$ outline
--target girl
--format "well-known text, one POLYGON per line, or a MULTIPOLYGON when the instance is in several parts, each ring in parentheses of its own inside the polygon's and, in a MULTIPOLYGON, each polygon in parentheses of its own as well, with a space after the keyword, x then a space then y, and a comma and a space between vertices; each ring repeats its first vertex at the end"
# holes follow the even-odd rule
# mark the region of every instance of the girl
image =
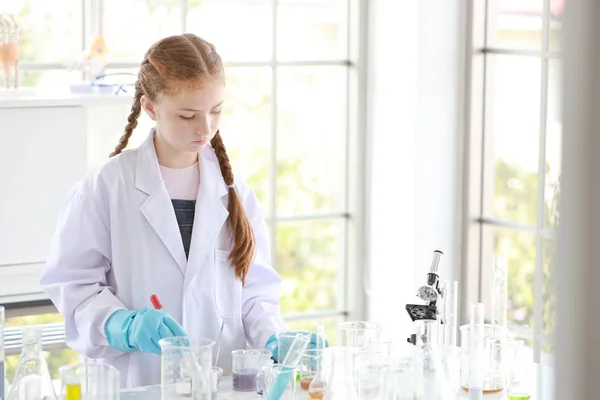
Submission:
POLYGON ((231 350, 250 347, 276 349, 274 334, 286 328, 279 312, 280 278, 270 265, 267 230, 255 196, 247 183, 235 178, 218 128, 224 100, 224 72, 222 62, 213 45, 192 34, 185 34, 161 39, 148 50, 141 64, 132 107, 124 133, 107 163, 87 176, 72 189, 60 214, 54 239, 40 283, 65 319, 67 342, 72 348, 88 357, 116 366, 120 371, 122 387, 133 387, 160 383, 160 339, 172 336, 206 337, 216 340, 222 329, 219 365, 227 371, 231 369, 231 350), (157 124, 139 149, 124 151, 142 110, 157 124), (156 293, 165 307, 161 310, 151 308, 149 297, 156 293))

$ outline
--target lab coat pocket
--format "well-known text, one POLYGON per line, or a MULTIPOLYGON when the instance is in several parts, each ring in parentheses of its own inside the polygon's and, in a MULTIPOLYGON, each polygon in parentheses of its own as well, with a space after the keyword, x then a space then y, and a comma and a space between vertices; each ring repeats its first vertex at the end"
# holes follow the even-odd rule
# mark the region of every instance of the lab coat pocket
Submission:
POLYGON ((228 319, 242 319, 242 288, 240 280, 236 278, 234 269, 228 262, 229 251, 216 249, 214 255, 214 276, 215 302, 218 314, 221 318, 228 319))

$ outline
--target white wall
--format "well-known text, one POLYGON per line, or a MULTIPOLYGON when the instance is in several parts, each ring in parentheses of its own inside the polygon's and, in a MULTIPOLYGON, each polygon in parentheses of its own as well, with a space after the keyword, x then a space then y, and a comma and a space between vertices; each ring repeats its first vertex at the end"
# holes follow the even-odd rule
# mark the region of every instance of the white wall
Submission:
POLYGON ((600 373, 600 342, 597 335, 600 330, 598 284, 600 277, 600 269, 598 265, 598 242, 600 235, 600 161, 598 157, 600 150, 600 115, 598 111, 598 99, 600 95, 600 80, 598 74, 600 67, 600 25, 600 3, 596 0, 581 0, 567 4, 564 26, 564 73, 563 82, 565 103, 563 109, 564 125, 557 274, 556 372, 556 399, 574 399, 589 400, 598 398, 598 377, 600 373))
POLYGON ((423 283, 430 264, 433 250, 440 249, 445 253, 441 272, 445 278, 459 279, 460 259, 462 172, 462 89, 465 83, 461 72, 464 55, 461 28, 464 24, 460 1, 443 2, 427 0, 417 2, 399 2, 384 0, 371 0, 370 7, 368 134, 370 139, 369 153, 371 190, 367 217, 369 232, 368 266, 370 270, 370 285, 378 289, 367 294, 368 318, 384 323, 398 335, 408 336, 412 329, 410 319, 404 308, 404 304, 415 302, 415 290, 423 283), (396 312, 390 315, 390 304, 396 312))

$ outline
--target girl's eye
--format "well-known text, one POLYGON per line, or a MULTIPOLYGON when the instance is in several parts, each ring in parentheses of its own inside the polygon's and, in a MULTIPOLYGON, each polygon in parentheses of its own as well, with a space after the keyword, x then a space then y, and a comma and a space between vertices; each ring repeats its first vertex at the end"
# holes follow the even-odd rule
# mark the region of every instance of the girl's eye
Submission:
POLYGON ((181 116, 180 114, 180 118, 184 120, 191 120, 195 118, 195 116, 189 117, 181 116))

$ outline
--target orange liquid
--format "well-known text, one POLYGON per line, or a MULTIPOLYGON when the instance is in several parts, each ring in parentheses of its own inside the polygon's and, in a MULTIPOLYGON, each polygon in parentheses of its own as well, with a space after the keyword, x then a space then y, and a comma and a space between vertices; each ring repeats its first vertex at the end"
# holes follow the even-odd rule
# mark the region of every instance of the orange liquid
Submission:
POLYGON ((314 377, 310 376, 311 377, 303 377, 300 381, 301 390, 302 389, 307 391, 314 377))
MULTIPOLYGON (((488 383, 484 383, 483 394, 491 394, 500 392, 504 389, 503 388, 497 385, 492 386, 488 383)), ((466 387, 462 386, 462 389, 467 392, 470 390, 466 387)))
POLYGON ((323 398, 323 391, 325 390, 318 388, 320 389, 313 389, 308 392, 309 396, 309 399, 320 400, 324 399, 323 398))

